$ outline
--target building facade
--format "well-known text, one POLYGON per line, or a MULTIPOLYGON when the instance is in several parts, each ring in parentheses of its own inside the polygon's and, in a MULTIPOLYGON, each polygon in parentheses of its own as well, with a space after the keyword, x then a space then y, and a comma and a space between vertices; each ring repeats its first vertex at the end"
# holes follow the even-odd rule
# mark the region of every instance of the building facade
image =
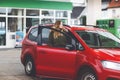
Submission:
POLYGON ((103 0, 102 9, 102 17, 100 18, 105 19, 120 19, 120 0, 103 0))
POLYGON ((120 19, 120 0, 111 0, 110 4, 109 2, 108 11, 108 17, 111 18, 115 18, 120 19))
POLYGON ((68 1, 66 2, 53 1, 43 0, 3 0, 1 1, 0 2, 0 48, 13 48, 13 47, 21 45, 21 42, 26 33, 30 27, 36 25, 40 24, 53 23, 57 20, 61 20, 64 22, 62 23, 69 24, 70 22, 71 13, 72 7, 72 3, 68 1))

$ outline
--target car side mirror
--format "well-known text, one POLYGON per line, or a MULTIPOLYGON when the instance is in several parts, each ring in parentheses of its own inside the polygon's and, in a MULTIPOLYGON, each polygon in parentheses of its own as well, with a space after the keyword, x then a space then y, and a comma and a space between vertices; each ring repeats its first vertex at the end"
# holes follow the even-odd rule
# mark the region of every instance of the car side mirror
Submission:
POLYGON ((77 49, 80 50, 84 50, 84 47, 79 43, 77 43, 77 49))
POLYGON ((68 50, 74 50, 76 48, 72 45, 67 45, 64 47, 68 50))

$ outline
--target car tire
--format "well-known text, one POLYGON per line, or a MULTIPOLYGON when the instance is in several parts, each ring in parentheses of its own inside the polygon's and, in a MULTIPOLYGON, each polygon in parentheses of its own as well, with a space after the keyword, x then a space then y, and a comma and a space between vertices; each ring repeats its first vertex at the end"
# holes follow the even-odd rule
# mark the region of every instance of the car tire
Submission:
POLYGON ((25 64, 25 71, 26 75, 31 76, 35 76, 35 66, 33 60, 31 58, 27 58, 25 64))
POLYGON ((97 78, 94 72, 90 70, 86 69, 87 70, 83 70, 80 72, 78 80, 97 80, 97 78))

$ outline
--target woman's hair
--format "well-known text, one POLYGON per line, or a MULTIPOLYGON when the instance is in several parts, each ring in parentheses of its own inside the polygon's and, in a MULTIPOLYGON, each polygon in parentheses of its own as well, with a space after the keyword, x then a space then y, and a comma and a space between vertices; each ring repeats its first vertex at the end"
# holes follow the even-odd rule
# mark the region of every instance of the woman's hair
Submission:
MULTIPOLYGON (((53 27, 54 28, 58 30, 64 31, 62 30, 64 29, 60 29, 60 27, 62 24, 62 22, 58 20, 59 21, 56 21, 53 27)), ((63 35, 59 32, 53 30, 53 37, 55 38, 59 38, 57 37, 61 36, 63 35)))
POLYGON ((62 22, 58 20, 58 21, 55 22, 54 27, 55 28, 59 28, 62 23, 62 22))

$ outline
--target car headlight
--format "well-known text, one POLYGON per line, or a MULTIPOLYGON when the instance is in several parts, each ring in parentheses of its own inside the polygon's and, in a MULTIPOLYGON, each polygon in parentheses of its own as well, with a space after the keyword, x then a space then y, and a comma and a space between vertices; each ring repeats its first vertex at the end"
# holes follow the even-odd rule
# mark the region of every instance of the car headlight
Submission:
POLYGON ((109 61, 102 61, 102 65, 105 69, 106 68, 117 70, 120 70, 120 63, 113 62, 109 61))

